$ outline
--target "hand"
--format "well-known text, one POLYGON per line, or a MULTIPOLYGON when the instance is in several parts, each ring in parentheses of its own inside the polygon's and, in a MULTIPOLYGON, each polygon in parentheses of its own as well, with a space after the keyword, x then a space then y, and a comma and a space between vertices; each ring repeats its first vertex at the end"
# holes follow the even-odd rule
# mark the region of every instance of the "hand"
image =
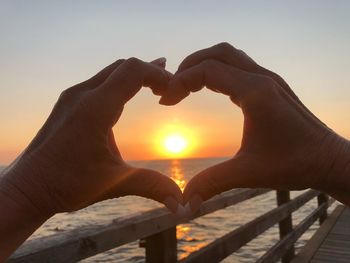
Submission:
POLYGON ((48 119, 33 141, 16 162, 3 177, 0 190, 17 199, 16 201, 27 200, 41 214, 48 217, 56 213, 78 210, 99 201, 127 195, 136 195, 141 196, 165 203, 175 213, 178 203, 182 202, 182 193, 178 186, 170 178, 155 171, 131 167, 123 161, 116 144, 112 129, 122 113, 124 104, 128 101, 144 86, 150 87, 155 94, 159 94, 167 85, 170 74, 156 63, 162 63, 161 59, 150 64, 134 58, 126 60, 119 60, 106 68, 92 78, 63 92, 48 119))
POLYGON ((340 200, 346 201, 345 191, 349 191, 348 185, 342 176, 346 168, 350 155, 348 142, 334 133, 319 120, 303 105, 284 80, 276 74, 258 65, 242 51, 238 50, 226 43, 222 43, 213 47, 196 52, 185 59, 170 82, 168 88, 159 102, 166 105, 174 105, 193 92, 200 90, 205 86, 209 89, 227 95, 235 104, 241 108, 244 115, 244 126, 242 142, 239 150, 233 158, 229 160, 204 170, 190 180, 184 191, 184 202, 189 202, 191 207, 194 212, 198 208, 202 201, 222 192, 237 187, 286 189, 290 190, 303 189, 310 187, 328 192, 340 200))

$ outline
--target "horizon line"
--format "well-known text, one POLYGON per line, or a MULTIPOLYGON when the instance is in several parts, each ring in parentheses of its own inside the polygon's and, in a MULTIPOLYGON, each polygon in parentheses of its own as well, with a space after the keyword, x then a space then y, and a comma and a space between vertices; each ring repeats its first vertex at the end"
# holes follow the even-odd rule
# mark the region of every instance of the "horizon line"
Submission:
MULTIPOLYGON (((229 156, 211 156, 207 157, 188 157, 168 158, 150 159, 128 159, 123 161, 128 162, 133 162, 150 161, 165 161, 182 160, 188 160, 205 159, 217 159, 232 158, 229 156)), ((12 162, 8 164, 0 164, 0 167, 5 167, 9 166, 12 162)))

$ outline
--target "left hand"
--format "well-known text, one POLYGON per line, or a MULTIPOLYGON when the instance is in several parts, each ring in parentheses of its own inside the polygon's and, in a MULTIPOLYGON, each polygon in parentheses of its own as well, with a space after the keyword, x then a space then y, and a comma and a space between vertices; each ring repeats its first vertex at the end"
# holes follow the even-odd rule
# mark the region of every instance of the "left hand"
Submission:
POLYGON ((119 60, 107 67, 91 79, 65 90, 60 97, 48 119, 26 150, 5 173, 1 181, 0 191, 10 196, 21 205, 29 206, 40 214, 47 218, 56 213, 78 210, 99 201, 127 195, 137 195, 165 203, 175 213, 178 203, 182 203, 182 194, 175 182, 166 176, 151 170, 135 168, 125 163, 118 149, 112 129, 122 113, 124 105, 144 86, 152 88, 153 93, 158 94, 166 87, 169 80, 169 73, 158 64, 159 60, 152 63, 147 63, 135 58, 131 58, 127 60, 119 60))

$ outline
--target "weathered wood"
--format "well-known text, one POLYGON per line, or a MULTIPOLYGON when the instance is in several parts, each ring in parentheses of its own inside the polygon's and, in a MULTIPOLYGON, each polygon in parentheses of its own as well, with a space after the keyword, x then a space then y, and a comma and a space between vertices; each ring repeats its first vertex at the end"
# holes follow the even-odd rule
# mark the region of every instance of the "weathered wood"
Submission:
POLYGON ((345 209, 345 208, 346 207, 338 205, 322 225, 311 238, 302 249, 296 256, 292 261, 292 263, 303 263, 310 262, 312 258, 327 236, 334 226, 338 219, 345 209))
POLYGON ((269 192, 272 190, 270 189, 238 189, 233 191, 235 192, 233 194, 232 191, 225 192, 207 201, 202 205, 201 206, 197 213, 192 217, 192 219, 208 214, 227 207, 237 204, 255 197, 269 192))
POLYGON ((165 263, 173 263, 177 262, 177 244, 176 231, 176 227, 171 228, 156 234, 150 236, 145 239, 146 257, 146 263, 156 263, 160 262, 165 263))
POLYGON ((326 263, 346 263, 350 262, 350 209, 346 208, 341 214, 336 222, 322 243, 317 250, 312 259, 311 263, 325 262, 326 263))
MULTIPOLYGON (((292 231, 293 231, 292 214, 291 214, 279 222, 279 229, 280 239, 282 239, 286 236, 292 231)), ((276 191, 277 199, 277 205, 280 206, 290 201, 290 192, 288 191, 276 191)), ((292 245, 288 251, 283 255, 282 259, 282 263, 289 263, 294 256, 295 254, 294 249, 294 245, 292 245)))
POLYGON ((327 208, 327 203, 324 203, 316 209, 294 228, 294 230, 290 232, 286 235, 277 243, 266 252, 256 263, 271 263, 276 262, 282 257, 289 251, 292 246, 293 248, 295 243, 302 235, 318 218, 324 214, 324 212, 327 208))
MULTIPOLYGON (((45 262, 45 259, 50 262, 74 262, 97 254, 122 245, 160 232, 173 227, 185 221, 175 216, 165 208, 159 208, 144 213, 117 219, 108 225, 104 225, 85 227, 81 227, 71 231, 60 233, 50 236, 28 241, 17 250, 10 258, 7 262, 45 262)), ((230 191, 224 193, 203 203, 199 212, 195 214, 194 218, 198 217, 235 204, 262 194, 266 193, 271 190, 263 189, 239 189, 230 191)))
POLYGON ((335 199, 328 196, 328 208, 332 206, 331 205, 336 201, 335 199))
POLYGON ((307 202, 318 195, 318 192, 314 190, 308 190, 308 191, 295 198, 289 202, 278 207, 258 217, 233 231, 223 236, 201 249, 193 253, 181 261, 182 263, 195 262, 201 263, 202 262, 219 262, 259 235, 280 221, 299 208, 307 202))
MULTIPOLYGON (((324 194, 325 193, 320 193, 320 196, 319 194, 317 198, 318 204, 318 206, 320 206, 324 203, 327 203, 328 201, 328 195, 324 194)), ((320 225, 326 220, 327 216, 327 208, 322 215, 321 215, 319 219, 319 223, 320 225)))

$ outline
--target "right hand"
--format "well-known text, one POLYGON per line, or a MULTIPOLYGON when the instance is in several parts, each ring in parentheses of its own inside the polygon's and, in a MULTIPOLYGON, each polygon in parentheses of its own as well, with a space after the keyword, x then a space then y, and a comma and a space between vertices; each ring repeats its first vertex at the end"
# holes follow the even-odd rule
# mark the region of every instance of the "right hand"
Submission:
POLYGON ((309 188, 313 188, 325 191, 339 199, 346 202, 344 193, 347 189, 341 182, 341 175, 349 158, 348 151, 349 143, 331 130, 311 113, 301 102, 288 85, 280 76, 258 65, 242 51, 238 50, 225 42, 207 49, 201 50, 187 57, 181 64, 160 101, 161 104, 170 105, 176 104, 192 92, 200 90, 205 86, 214 91, 222 93, 230 97, 233 102, 242 109, 244 116, 244 127, 241 147, 235 156, 231 159, 202 171, 190 180, 184 191, 184 202, 190 202, 192 210, 196 210, 202 201, 229 189, 242 187, 257 188, 268 188, 292 190, 309 188))

